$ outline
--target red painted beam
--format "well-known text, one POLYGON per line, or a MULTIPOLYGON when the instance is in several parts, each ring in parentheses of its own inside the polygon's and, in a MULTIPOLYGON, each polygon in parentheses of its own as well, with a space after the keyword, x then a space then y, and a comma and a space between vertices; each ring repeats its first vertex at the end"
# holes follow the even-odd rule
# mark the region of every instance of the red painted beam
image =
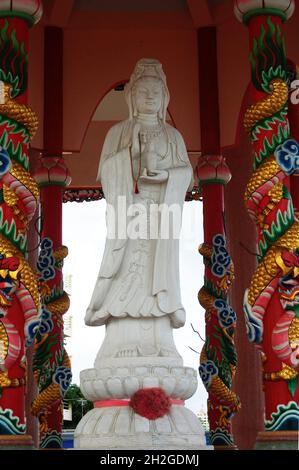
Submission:
POLYGON ((213 24, 213 17, 212 19, 211 13, 207 0, 200 0, 202 1, 194 0, 187 0, 188 7, 195 27, 198 28, 206 26, 209 26, 213 24))
POLYGON ((201 122, 201 149, 203 154, 220 154, 220 137, 219 114, 218 72, 217 57, 217 50, 216 27, 205 27, 198 30, 198 51, 199 73, 200 110, 201 122))
POLYGON ((48 13, 46 21, 48 25, 60 27, 62 28, 68 25, 69 20, 73 10, 74 4, 74 0, 53 0, 48 11, 48 13))
POLYGON ((60 28, 49 26, 45 28, 45 37, 44 85, 45 89, 44 98, 44 147, 46 155, 53 155, 61 153, 63 149, 63 56, 62 52, 63 44, 63 30, 60 28))

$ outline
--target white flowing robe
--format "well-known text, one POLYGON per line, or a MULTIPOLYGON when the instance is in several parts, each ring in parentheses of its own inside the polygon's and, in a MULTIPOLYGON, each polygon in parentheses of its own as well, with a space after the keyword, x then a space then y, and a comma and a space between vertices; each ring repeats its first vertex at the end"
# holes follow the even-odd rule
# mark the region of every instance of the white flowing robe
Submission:
MULTIPOLYGON (((119 220, 116 216, 115 232, 116 238, 112 239, 107 237, 102 263, 85 320, 86 325, 97 326, 105 324, 109 318, 130 316, 134 318, 170 316, 171 323, 176 329, 185 323, 185 311, 181 303, 179 269, 179 240, 172 235, 178 234, 178 227, 173 228, 170 216, 170 235, 168 239, 132 238, 117 238, 119 220)), ((119 196, 125 197, 125 204, 121 216, 126 212, 129 206, 138 202, 147 206, 148 214, 151 202, 169 205, 175 204, 180 207, 181 213, 187 189, 193 187, 193 173, 182 137, 176 129, 165 123, 169 149, 168 156, 162 164, 167 165, 168 181, 158 184, 139 182, 140 194, 135 196, 129 149, 131 142, 133 121, 127 120, 112 127, 106 136, 100 162, 98 178, 101 182, 107 203, 114 208, 116 215, 119 196)), ((126 216, 127 224, 132 220, 132 216, 126 216)), ((110 229, 108 216, 107 221, 108 234, 110 229)))

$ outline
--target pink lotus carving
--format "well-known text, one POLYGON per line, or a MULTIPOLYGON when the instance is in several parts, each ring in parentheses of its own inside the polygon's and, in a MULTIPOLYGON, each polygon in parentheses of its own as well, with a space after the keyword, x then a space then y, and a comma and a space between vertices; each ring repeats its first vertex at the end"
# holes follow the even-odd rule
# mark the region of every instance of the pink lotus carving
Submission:
POLYGON ((62 186, 66 186, 70 184, 71 180, 70 173, 62 157, 42 157, 39 161, 39 165, 34 172, 34 177, 37 182, 39 186, 52 185, 54 184, 62 186))
POLYGON ((197 168, 197 175, 199 179, 200 184, 214 183, 227 184, 231 178, 231 174, 225 160, 225 157, 221 155, 205 155, 200 158, 197 168))
POLYGON ((42 16, 43 10, 42 0, 0 0, 0 11, 9 11, 14 12, 24 13, 32 17, 34 24, 38 22, 42 16))

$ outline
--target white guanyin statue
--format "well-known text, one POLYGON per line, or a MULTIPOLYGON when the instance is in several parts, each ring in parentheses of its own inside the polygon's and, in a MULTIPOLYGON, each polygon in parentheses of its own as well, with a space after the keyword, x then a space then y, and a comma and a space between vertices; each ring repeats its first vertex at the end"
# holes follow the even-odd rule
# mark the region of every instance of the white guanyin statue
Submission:
POLYGON ((137 64, 125 91, 130 118, 113 126, 106 136, 100 160, 98 179, 101 183, 107 203, 107 240, 99 274, 85 319, 86 324, 92 326, 106 325, 106 335, 93 369, 81 371, 81 388, 84 395, 95 403, 95 408, 86 415, 79 424, 75 434, 75 447, 80 448, 127 449, 132 448, 155 449, 197 449, 205 447, 203 431, 195 415, 184 406, 184 400, 192 396, 197 389, 197 373, 192 369, 183 367, 183 361, 176 349, 173 338, 173 329, 183 326, 185 322, 185 311, 181 301, 179 273, 179 236, 182 212, 186 191, 193 187, 193 173, 182 137, 178 131, 166 122, 169 93, 161 63, 153 59, 141 59, 137 64), (129 401, 137 391, 152 388, 163 389, 172 404, 167 414, 154 420, 141 416, 133 410, 129 401))

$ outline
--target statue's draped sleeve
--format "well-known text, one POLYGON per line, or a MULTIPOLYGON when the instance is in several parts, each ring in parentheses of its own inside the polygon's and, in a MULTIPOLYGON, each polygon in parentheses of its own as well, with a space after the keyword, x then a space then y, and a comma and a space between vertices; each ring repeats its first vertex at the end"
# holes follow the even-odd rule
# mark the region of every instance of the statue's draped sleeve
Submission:
POLYGON ((190 173, 190 179, 187 191, 192 191, 194 184, 194 178, 192 165, 191 165, 187 151, 183 138, 178 130, 168 125, 167 126, 168 132, 172 143, 175 147, 173 154, 177 156, 173 166, 188 166, 190 173))
MULTIPOLYGON (((104 143, 99 166, 97 180, 101 182, 107 205, 106 214, 106 219, 107 227, 111 229, 111 224, 114 223, 115 233, 107 237, 102 262, 97 280, 85 319, 85 324, 91 324, 93 314, 101 307, 108 292, 114 277, 120 267, 124 255, 127 238, 126 240, 126 233, 123 238, 118 237, 120 221, 118 211, 118 204, 125 203, 124 211, 121 215, 126 214, 128 205, 132 204, 133 200, 132 195, 132 190, 133 184, 131 172, 129 146, 119 150, 121 143, 123 127, 120 123, 110 129, 107 135, 104 143)), ((126 220, 122 219, 125 224, 126 220)))
MULTIPOLYGON (((183 325, 185 320, 185 312, 181 302, 179 274, 179 243, 178 234, 172 224, 174 218, 169 216, 170 235, 169 239, 158 239, 155 257, 155 262, 152 294, 157 296, 159 308, 167 314, 177 312, 172 321, 174 327, 179 327, 183 325)), ((183 206, 187 189, 192 188, 194 183, 193 176, 193 170, 189 160, 185 145, 183 139, 178 131, 172 127, 167 126, 168 133, 173 150, 173 168, 168 169, 168 180, 166 185, 163 203, 169 208, 177 206, 180 210, 179 213, 182 214, 183 206)))

